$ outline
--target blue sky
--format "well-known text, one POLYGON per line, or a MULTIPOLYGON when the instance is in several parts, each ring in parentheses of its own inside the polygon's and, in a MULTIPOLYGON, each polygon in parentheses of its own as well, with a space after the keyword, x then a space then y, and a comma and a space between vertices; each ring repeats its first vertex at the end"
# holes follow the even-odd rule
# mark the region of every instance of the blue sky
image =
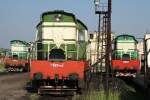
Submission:
MULTIPOLYGON (((98 17, 95 15, 94 10, 94 5, 93 0, 0 0, 0 48, 9 48, 9 41, 14 39, 18 39, 28 41, 33 41, 34 39, 36 30, 35 27, 40 20, 40 16, 42 12, 54 10, 63 10, 74 13, 78 19, 82 20, 88 27, 89 31, 93 31, 97 30, 98 17)), ((134 35, 137 37, 143 37, 143 36, 146 31, 150 31, 150 22, 149 17, 150 19, 150 14, 149 10, 150 8, 149 3, 150 5, 150 0, 111 0, 113 1, 112 10, 112 31, 118 33, 116 34, 129 33, 134 35)))

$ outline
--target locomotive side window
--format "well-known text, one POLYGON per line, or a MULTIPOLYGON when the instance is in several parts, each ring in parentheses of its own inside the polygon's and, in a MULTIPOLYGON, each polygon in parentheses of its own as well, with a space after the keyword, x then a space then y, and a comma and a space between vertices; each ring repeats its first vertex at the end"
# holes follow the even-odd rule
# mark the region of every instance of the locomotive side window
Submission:
POLYGON ((79 41, 85 41, 85 35, 83 31, 84 30, 80 31, 79 32, 79 39, 78 37, 79 41))
POLYGON ((61 49, 52 49, 49 53, 49 58, 50 60, 55 59, 65 59, 65 55, 63 50, 61 49))

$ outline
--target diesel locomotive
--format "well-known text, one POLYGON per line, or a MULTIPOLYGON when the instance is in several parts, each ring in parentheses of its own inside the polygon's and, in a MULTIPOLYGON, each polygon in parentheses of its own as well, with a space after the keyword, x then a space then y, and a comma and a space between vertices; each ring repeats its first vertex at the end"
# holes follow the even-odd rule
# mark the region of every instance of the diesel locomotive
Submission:
POLYGON ((35 41, 33 44, 32 53, 32 58, 30 64, 30 80, 32 89, 36 90, 39 94, 72 94, 76 93, 80 90, 82 86, 81 82, 84 78, 84 70, 89 66, 88 45, 88 38, 87 27, 83 22, 76 18, 74 14, 66 12, 59 10, 54 10, 56 11, 51 11, 42 13, 40 22, 37 26, 37 31, 35 41))
POLYGON ((114 50, 112 54, 112 68, 111 68, 114 73, 115 76, 121 76, 125 77, 123 76, 130 77, 136 77, 136 75, 139 71, 140 73, 141 67, 141 61, 139 55, 139 51, 137 49, 137 45, 138 41, 136 40, 134 36, 129 35, 125 34, 126 35, 120 35, 115 38, 114 45, 114 50))
POLYGON ((27 72, 29 67, 28 58, 28 53, 29 43, 25 42, 26 41, 16 40, 12 40, 10 41, 11 51, 8 57, 7 56, 4 58, 4 62, 6 71, 11 72, 23 72, 23 71, 27 72))

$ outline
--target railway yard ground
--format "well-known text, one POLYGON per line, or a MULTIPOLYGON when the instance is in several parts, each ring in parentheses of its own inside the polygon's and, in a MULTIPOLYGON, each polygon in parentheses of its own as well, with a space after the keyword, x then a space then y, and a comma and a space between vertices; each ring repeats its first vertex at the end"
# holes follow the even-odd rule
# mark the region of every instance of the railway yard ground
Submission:
POLYGON ((28 77, 28 73, 8 73, 4 74, 4 73, 0 75, 0 87, 1 85, 0 94, 0 100, 68 100, 69 97, 60 97, 44 96, 40 96, 36 94, 32 93, 32 94, 27 92, 25 88, 28 81, 29 81, 28 77))
MULTIPOLYGON (((27 92, 25 88, 28 81, 29 81, 28 74, 29 73, 3 73, 5 74, 0 74, 0 87, 1 85, 0 94, 0 100, 93 100, 93 98, 96 100, 105 100, 101 98, 104 98, 104 91, 96 92, 98 91, 91 91, 87 93, 81 95, 77 95, 73 97, 65 97, 47 96, 42 96, 38 95, 35 93, 31 93, 27 92)), ((143 98, 145 94, 140 88, 136 88, 140 86, 138 86, 133 83, 129 80, 131 79, 125 79, 121 80, 119 79, 115 79, 115 83, 116 85, 112 88, 115 89, 113 95, 111 92, 110 95, 112 95, 109 100, 147 100, 143 98)))

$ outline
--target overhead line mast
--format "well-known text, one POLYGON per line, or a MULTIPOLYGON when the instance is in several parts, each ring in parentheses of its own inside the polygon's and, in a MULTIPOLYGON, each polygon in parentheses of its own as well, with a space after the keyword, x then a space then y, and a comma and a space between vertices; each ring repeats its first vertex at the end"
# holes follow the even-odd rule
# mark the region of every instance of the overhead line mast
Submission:
MULTIPOLYGON (((99 15, 98 30, 97 46, 97 62, 100 62, 100 67, 102 67, 103 60, 105 61, 106 77, 106 99, 108 100, 109 90, 109 78, 111 63, 110 58, 112 49, 111 46, 112 48, 111 43, 111 18, 112 4, 112 0, 107 0, 107 8, 105 9, 106 8, 102 9, 98 9, 102 6, 99 5, 101 4, 100 1, 101 0, 94 0, 95 4, 95 13, 99 15), (105 30, 101 32, 101 16, 103 16, 102 19, 103 20, 105 20, 103 21, 107 23, 103 24, 102 29, 103 30, 105 30), (103 54, 103 58, 102 56, 100 56, 100 50, 101 49, 104 49, 105 46, 105 51, 104 56, 103 54), (101 47, 103 48, 100 48, 99 49, 100 43, 100 39, 102 39, 102 40, 101 47), (99 59, 99 56, 101 57, 99 59), (102 38, 101 37, 102 34, 102 38), (104 37, 106 38, 103 38, 104 37), (103 42, 104 41, 106 42, 103 42)), ((101 76, 102 74, 102 68, 100 68, 101 70, 101 76)), ((102 50, 101 54, 102 53, 104 52, 104 51, 102 50)))

